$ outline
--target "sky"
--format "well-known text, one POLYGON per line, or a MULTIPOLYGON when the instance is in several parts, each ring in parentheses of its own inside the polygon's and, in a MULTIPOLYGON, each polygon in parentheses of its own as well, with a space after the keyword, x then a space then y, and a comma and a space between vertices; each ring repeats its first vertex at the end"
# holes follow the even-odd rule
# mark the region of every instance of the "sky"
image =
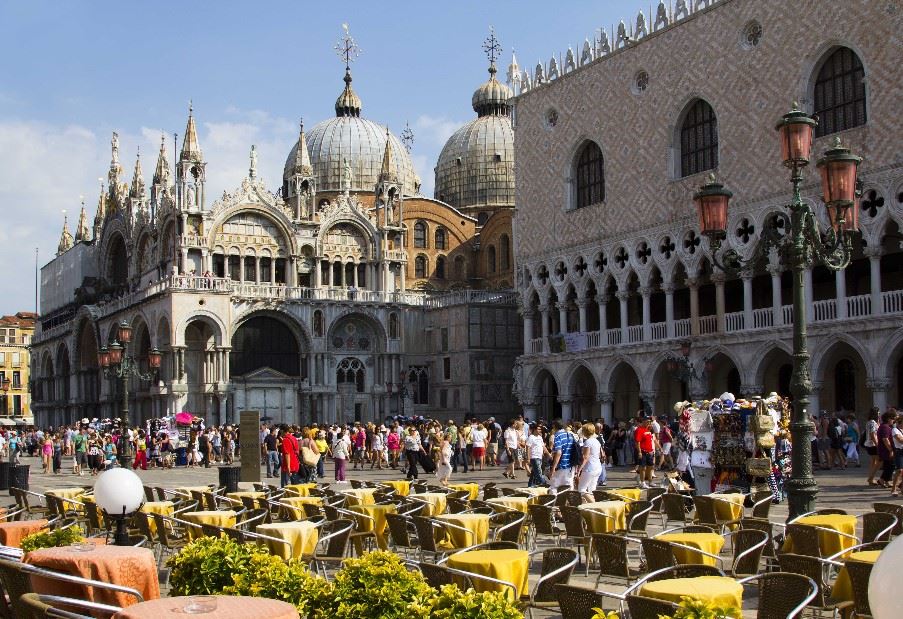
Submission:
POLYGON ((444 143, 453 131, 476 115, 469 104, 473 90, 487 78, 488 61, 481 47, 492 26, 504 51, 498 62, 502 80, 514 49, 522 68, 564 53, 570 44, 577 53, 585 40, 623 20, 630 25, 641 8, 648 19, 653 4, 631 0, 574 0, 564 3, 530 0, 382 1, 347 0, 341 3, 296 1, 141 2, 0 0, 0 209, 0 262, 4 275, 0 288, 0 315, 34 310, 35 248, 40 266, 54 257, 66 209, 73 234, 83 198, 91 221, 95 212, 100 182, 109 169, 111 132, 119 132, 121 161, 130 180, 136 152, 140 148, 146 184, 150 183, 162 132, 166 133, 171 162, 172 134, 184 132, 189 100, 193 102, 201 146, 207 161, 207 196, 218 196, 237 187, 247 173, 250 145, 255 144, 259 155, 258 173, 273 191, 280 185, 283 163, 296 138, 300 118, 308 128, 334 114, 333 103, 341 91, 344 66, 334 51, 345 22, 362 52, 352 67, 355 90, 363 102, 362 116, 388 126, 398 136, 408 123, 415 136, 411 154, 426 195, 432 195, 435 162, 444 143))

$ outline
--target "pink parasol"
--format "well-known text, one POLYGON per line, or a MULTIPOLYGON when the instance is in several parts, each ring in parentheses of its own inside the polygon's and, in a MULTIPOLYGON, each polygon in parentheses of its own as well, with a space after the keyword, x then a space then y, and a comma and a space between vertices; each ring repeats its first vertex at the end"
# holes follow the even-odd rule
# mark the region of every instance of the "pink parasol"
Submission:
POLYGON ((175 420, 177 424, 184 425, 190 425, 194 418, 194 414, 184 411, 175 415, 175 420))

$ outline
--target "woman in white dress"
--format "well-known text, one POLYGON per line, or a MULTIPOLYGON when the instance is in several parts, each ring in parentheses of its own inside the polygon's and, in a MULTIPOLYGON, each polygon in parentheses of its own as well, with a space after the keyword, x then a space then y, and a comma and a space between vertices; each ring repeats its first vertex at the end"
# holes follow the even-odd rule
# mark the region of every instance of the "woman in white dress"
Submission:
POLYGON ((442 486, 448 486, 450 475, 452 471, 451 462, 451 458, 453 451, 448 439, 448 435, 440 432, 437 437, 440 441, 439 454, 439 461, 436 472, 437 478, 442 486))
POLYGON ((596 436, 595 424, 587 423, 582 426, 581 433, 584 439, 582 444, 583 462, 577 471, 579 478, 577 489, 589 501, 593 500, 593 492, 597 487, 599 477, 602 471, 601 454, 601 445, 596 436))

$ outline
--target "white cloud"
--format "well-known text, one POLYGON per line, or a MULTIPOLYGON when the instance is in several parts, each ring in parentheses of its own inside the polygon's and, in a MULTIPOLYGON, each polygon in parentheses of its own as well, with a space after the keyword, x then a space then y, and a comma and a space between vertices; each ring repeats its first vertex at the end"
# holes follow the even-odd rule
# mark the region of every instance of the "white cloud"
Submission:
POLYGON ((427 144, 441 148, 453 133, 466 122, 452 119, 444 116, 436 117, 428 115, 420 115, 416 120, 414 124, 416 130, 415 135, 415 139, 422 140, 427 144))

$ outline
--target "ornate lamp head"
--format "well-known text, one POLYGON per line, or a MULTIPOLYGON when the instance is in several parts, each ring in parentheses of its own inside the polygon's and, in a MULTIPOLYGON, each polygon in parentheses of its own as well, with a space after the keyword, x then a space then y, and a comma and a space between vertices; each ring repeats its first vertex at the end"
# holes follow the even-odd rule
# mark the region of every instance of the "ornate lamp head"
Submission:
POLYGON ((725 235, 729 202, 733 194, 722 185, 716 181, 714 174, 709 174, 708 183, 700 188, 693 196, 697 211, 701 233, 714 239, 723 239, 725 235))
POLYGON ((775 127, 780 136, 782 161, 786 167, 802 167, 809 164, 814 128, 817 124, 817 120, 800 110, 798 102, 794 102, 791 111, 784 115, 775 127))
POLYGON ((858 209, 852 208, 856 203, 858 198, 857 191, 857 181, 858 167, 863 158, 853 154, 848 148, 843 147, 839 135, 834 140, 833 148, 828 150, 822 158, 818 161, 817 166, 821 172, 823 200, 827 208, 832 227, 837 230, 858 230, 858 209))

